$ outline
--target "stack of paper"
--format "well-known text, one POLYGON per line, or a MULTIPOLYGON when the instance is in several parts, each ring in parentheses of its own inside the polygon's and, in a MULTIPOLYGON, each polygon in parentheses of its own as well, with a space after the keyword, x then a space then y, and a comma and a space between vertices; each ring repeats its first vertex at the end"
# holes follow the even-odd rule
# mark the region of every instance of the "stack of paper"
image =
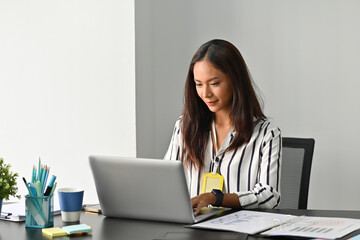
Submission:
POLYGON ((205 228, 219 230, 226 230, 246 233, 251 234, 259 234, 269 236, 293 236, 313 238, 334 239, 342 237, 353 232, 360 228, 360 219, 342 218, 315 217, 307 216, 297 216, 264 212, 242 210, 225 216, 192 225, 191 227, 198 228, 205 228))
POLYGON ((355 231, 360 228, 360 219, 342 218, 314 217, 306 216, 302 216, 295 219, 294 223, 289 223, 282 226, 274 228, 268 231, 260 233, 263 235, 272 236, 297 236, 313 238, 332 239, 340 238, 355 231))

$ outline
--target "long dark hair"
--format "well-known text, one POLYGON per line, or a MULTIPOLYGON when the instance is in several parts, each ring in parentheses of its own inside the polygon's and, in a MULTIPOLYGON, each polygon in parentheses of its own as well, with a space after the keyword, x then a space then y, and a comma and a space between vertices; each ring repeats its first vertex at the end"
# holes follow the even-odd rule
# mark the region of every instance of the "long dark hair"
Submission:
POLYGON ((234 45, 227 41, 216 39, 203 44, 194 55, 190 64, 185 85, 185 98, 182 122, 182 128, 184 143, 186 154, 183 155, 181 160, 187 165, 194 164, 196 168, 202 169, 204 165, 204 159, 206 147, 213 118, 213 114, 197 93, 195 84, 193 71, 195 63, 206 59, 210 62, 217 68, 227 75, 231 81, 233 89, 232 107, 230 117, 235 127, 236 133, 227 151, 235 149, 248 142, 252 135, 255 125, 261 120, 266 118, 263 112, 253 87, 251 79, 245 62, 240 52, 234 45))

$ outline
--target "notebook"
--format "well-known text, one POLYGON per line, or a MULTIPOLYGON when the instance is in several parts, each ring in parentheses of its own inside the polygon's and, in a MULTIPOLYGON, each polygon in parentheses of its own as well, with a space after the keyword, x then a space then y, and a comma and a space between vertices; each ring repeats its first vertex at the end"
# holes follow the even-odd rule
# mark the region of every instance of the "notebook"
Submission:
POLYGON ((206 219, 227 209, 221 208, 212 208, 204 209, 203 213, 194 217, 182 162, 178 161, 123 157, 99 156, 89 156, 89 161, 102 211, 105 216, 138 219, 161 221, 184 223, 195 223, 206 219))

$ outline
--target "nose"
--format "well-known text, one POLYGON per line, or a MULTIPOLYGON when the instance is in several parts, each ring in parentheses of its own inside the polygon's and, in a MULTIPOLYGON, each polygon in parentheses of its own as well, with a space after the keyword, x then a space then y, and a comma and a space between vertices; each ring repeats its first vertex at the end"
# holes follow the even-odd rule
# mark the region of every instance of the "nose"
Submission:
POLYGON ((203 98, 208 98, 212 96, 212 92, 210 86, 206 85, 204 85, 203 92, 203 98))

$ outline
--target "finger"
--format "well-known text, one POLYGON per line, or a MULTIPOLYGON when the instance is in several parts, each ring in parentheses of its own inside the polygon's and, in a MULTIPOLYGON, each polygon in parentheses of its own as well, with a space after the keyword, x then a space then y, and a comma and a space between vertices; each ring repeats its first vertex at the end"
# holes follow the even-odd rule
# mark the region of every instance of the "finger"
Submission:
POLYGON ((198 207, 198 203, 192 203, 192 207, 193 209, 197 209, 198 207))
POLYGON ((196 208, 196 210, 194 212, 194 216, 197 216, 201 209, 200 208, 196 208))
POLYGON ((199 203, 199 202, 198 198, 195 197, 191 199, 191 203, 193 208, 196 208, 199 203))

